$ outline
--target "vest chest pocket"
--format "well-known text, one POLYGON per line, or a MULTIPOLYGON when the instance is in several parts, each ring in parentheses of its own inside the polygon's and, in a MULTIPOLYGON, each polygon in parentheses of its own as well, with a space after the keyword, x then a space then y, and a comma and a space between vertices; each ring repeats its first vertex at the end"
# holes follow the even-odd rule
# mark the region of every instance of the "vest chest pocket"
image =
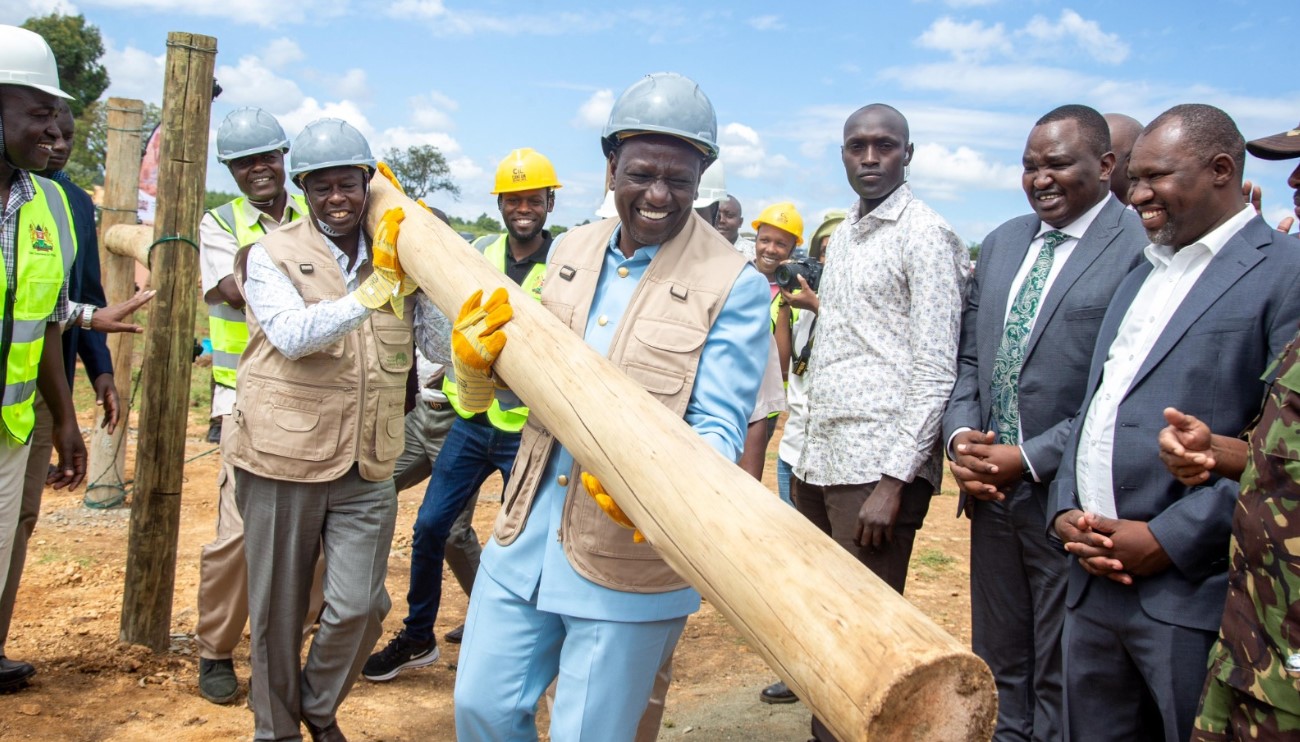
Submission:
POLYGON ((323 461, 332 457, 338 449, 341 417, 338 405, 330 405, 326 391, 299 388, 285 388, 275 383, 255 382, 248 385, 248 408, 256 416, 266 415, 263 419, 247 427, 253 448, 264 453, 307 461, 323 461))
POLYGON ((687 378, 693 377, 700 352, 707 336, 707 328, 669 320, 642 318, 631 328, 633 335, 623 352, 622 363, 624 372, 651 394, 661 397, 670 397, 680 392, 687 378))
POLYGON ((26 278, 21 281, 20 289, 15 292, 15 318, 21 320, 44 320, 54 311, 63 280, 26 278))
POLYGON ((405 326, 375 326, 373 334, 375 338, 375 349, 379 359, 380 365, 385 371, 403 374, 409 370, 413 361, 413 349, 412 330, 405 326))

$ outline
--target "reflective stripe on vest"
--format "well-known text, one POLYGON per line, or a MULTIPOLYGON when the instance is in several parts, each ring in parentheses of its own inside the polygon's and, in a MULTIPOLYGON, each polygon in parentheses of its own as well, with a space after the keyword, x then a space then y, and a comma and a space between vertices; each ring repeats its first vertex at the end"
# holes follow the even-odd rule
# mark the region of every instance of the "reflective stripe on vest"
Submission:
MULTIPOLYGON (((239 359, 248 343, 248 330, 244 312, 224 303, 209 306, 209 329, 213 352, 212 378, 216 383, 229 388, 236 388, 236 371, 239 359)), ((259 218, 250 225, 244 217, 247 199, 242 196, 208 211, 219 226, 234 237, 240 249, 256 242, 267 233, 259 218)), ((294 211, 286 205, 289 223, 296 220, 308 210, 304 197, 299 195, 289 196, 299 208, 294 211)))
POLYGON ((16 287, 7 286, 7 272, 0 272, 0 293, 4 294, 3 318, 4 332, 0 345, 5 377, 0 414, 8 439, 20 443, 29 441, 35 420, 33 404, 47 324, 57 305, 61 288, 71 268, 76 251, 76 236, 72 228, 70 208, 65 193, 53 181, 33 175, 36 196, 20 208, 17 221, 16 260, 16 287))
MULTIPOLYGON (((526 423, 529 409, 525 406, 503 410, 495 399, 485 414, 492 426, 500 430, 513 433, 521 431, 526 423)), ((495 241, 483 249, 483 255, 494 267, 504 274, 506 269, 507 237, 503 234, 495 241)), ((539 302, 546 271, 545 265, 540 263, 534 265, 520 286, 539 302)), ((475 415, 460 408, 458 401, 458 393, 455 382, 444 376, 442 390, 454 410, 463 418, 469 419, 475 415)))
MULTIPOLYGON (((779 311, 781 296, 779 292, 770 302, 771 331, 775 334, 777 320, 779 315, 779 311)), ((791 306, 791 317, 790 324, 792 329, 798 319, 800 310, 796 307, 791 306)))

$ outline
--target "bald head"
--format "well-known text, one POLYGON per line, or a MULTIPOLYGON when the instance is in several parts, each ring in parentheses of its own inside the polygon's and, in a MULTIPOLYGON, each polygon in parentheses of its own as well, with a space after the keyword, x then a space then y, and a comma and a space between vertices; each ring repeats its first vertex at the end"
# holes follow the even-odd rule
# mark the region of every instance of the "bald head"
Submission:
POLYGON ((1117 113, 1109 113, 1104 116, 1110 132, 1111 148, 1115 155, 1116 161, 1115 170, 1110 183, 1111 191, 1124 204, 1128 204, 1127 190, 1129 184, 1127 174, 1128 163, 1133 145, 1144 126, 1139 121, 1128 115, 1117 113))
POLYGON ((850 115, 846 121, 844 127, 845 135, 852 128, 869 118, 888 126, 901 136, 904 142, 910 142, 910 131, 908 121, 902 113, 890 105, 881 103, 874 103, 862 107, 850 115))

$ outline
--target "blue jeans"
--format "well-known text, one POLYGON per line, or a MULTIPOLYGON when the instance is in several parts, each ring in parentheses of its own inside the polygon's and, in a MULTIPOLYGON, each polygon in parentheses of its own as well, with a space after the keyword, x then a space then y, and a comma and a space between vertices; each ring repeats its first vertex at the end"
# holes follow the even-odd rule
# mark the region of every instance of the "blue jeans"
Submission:
POLYGON ((782 501, 789 505, 794 506, 791 494, 791 489, 790 485, 793 474, 792 466, 788 464, 778 456, 777 463, 777 479, 779 495, 782 501))
POLYGON ((420 643, 433 640, 433 626, 440 606, 445 544, 453 524, 470 498, 474 497, 485 480, 495 471, 500 472, 504 481, 509 478, 522 434, 505 432, 458 417, 452 424, 437 458, 415 523, 411 554, 411 569, 405 633, 409 639, 420 643))

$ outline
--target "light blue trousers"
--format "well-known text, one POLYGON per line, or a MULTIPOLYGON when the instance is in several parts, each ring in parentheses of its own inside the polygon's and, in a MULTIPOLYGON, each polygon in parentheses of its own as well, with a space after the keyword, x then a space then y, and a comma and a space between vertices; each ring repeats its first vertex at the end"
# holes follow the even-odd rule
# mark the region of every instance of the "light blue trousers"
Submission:
POLYGON ((460 653, 454 696, 457 739, 461 742, 532 742, 536 740, 535 713, 538 701, 549 684, 559 675, 549 734, 553 742, 632 742, 648 701, 658 668, 670 657, 686 623, 686 617, 652 622, 620 622, 583 619, 540 611, 534 602, 520 599, 480 569, 467 615, 465 636, 460 653))

